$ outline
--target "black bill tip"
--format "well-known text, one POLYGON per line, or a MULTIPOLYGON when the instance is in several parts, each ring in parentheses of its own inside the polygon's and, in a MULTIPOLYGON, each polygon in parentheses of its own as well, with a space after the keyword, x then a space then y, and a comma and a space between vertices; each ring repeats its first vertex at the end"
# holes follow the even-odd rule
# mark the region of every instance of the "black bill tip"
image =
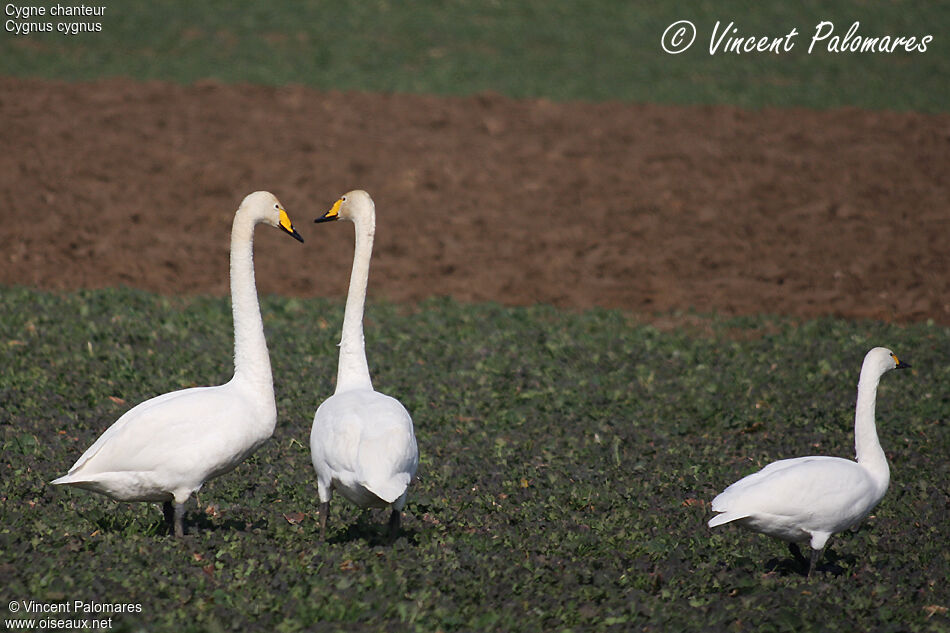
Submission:
POLYGON ((279 228, 289 235, 297 240, 302 243, 304 243, 303 237, 299 234, 295 228, 288 229, 281 225, 279 228))

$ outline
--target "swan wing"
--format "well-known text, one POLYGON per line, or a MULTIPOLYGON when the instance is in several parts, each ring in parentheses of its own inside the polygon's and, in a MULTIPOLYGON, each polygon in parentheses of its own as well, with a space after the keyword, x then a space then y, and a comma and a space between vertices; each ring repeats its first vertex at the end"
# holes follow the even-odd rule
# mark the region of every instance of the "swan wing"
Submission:
POLYGON ((135 427, 140 424, 139 420, 148 419, 151 410, 159 407, 165 402, 185 396, 194 391, 204 391, 207 387, 200 387, 171 392, 160 395, 140 403, 125 413, 100 435, 94 443, 85 451, 68 471, 71 474, 77 471, 100 452, 103 447, 109 444, 118 436, 122 435, 129 425, 135 427))
POLYGON ((256 423, 253 406, 225 386, 187 389, 159 396, 134 407, 113 424, 79 459, 66 476, 55 481, 62 483, 74 483, 101 473, 162 471, 170 473, 179 473, 203 480, 211 473, 222 472, 253 449, 269 435, 256 423))
POLYGON ((708 522, 711 527, 739 519, 762 516, 794 518, 803 524, 830 523, 836 524, 864 515, 876 502, 876 487, 866 470, 855 462, 840 458, 815 456, 784 460, 770 464, 761 470, 735 482, 713 500, 712 511, 721 513, 708 522))
POLYGON ((368 405, 367 412, 374 421, 373 425, 364 429, 359 448, 359 477, 371 491, 388 503, 392 503, 403 494, 414 476, 418 466, 418 450, 411 417, 404 407, 396 399, 378 393, 376 398, 368 405))
POLYGON ((340 473, 354 473, 358 459, 358 451, 361 428, 361 419, 353 414, 347 402, 334 395, 322 403, 315 413, 310 439, 312 462, 318 474, 327 478, 339 478, 340 473))

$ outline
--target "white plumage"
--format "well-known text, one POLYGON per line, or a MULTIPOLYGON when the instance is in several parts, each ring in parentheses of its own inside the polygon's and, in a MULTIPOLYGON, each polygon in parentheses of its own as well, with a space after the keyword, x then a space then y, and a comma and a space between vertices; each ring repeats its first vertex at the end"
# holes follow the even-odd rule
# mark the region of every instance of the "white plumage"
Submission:
POLYGON ((164 501, 166 519, 172 523, 176 536, 183 536, 184 502, 208 480, 232 470, 273 434, 277 416, 270 362, 264 335, 254 278, 252 241, 254 226, 261 222, 279 228, 303 242, 277 198, 268 192, 255 192, 244 199, 234 217, 231 237, 230 272, 235 341, 235 374, 228 383, 218 386, 185 389, 161 395, 141 403, 124 414, 98 438, 65 475, 50 483, 58 485, 69 485, 97 492, 121 501, 164 501))
POLYGON ((391 506, 390 533, 393 538, 398 532, 401 511, 406 504, 407 490, 418 466, 418 451, 410 415, 399 401, 373 390, 366 359, 362 323, 375 227, 375 206, 367 192, 357 190, 344 194, 318 222, 343 219, 355 222, 356 244, 342 332, 336 390, 316 411, 310 438, 312 462, 317 475, 320 510, 321 538, 325 538, 325 530, 330 498, 333 490, 361 508, 391 506))
POLYGON ((859 380, 855 419, 855 442, 857 461, 834 457, 813 456, 777 461, 734 483, 712 500, 712 511, 719 513, 708 522, 710 528, 731 522, 790 543, 790 547, 796 558, 803 559, 796 543, 809 542, 812 550, 807 573, 815 566, 830 536, 856 525, 867 516, 883 497, 889 485, 889 470, 886 458, 877 436, 875 422, 875 404, 877 388, 882 375, 891 369, 910 367, 885 348, 878 347, 869 351, 864 360, 859 380))

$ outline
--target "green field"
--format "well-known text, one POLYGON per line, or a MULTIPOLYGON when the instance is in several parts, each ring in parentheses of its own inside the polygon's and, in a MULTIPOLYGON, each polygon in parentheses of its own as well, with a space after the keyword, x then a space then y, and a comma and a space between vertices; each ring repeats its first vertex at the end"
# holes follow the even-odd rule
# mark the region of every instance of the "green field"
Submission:
POLYGON ((336 502, 330 517, 329 543, 318 542, 316 487, 307 442, 314 409, 331 392, 342 307, 338 302, 265 297, 264 318, 274 368, 279 418, 274 438, 235 471, 207 484, 187 509, 191 533, 183 542, 164 535, 155 504, 121 504, 87 492, 54 489, 45 483, 64 472, 89 444, 132 403, 172 389, 228 380, 232 340, 229 302, 223 298, 172 299, 127 289, 58 294, 10 288, 0 290, 0 541, 5 600, 121 601, 141 604, 142 613, 116 617, 113 630, 266 631, 329 630, 509 631, 692 630, 947 630, 949 552, 946 547, 950 438, 946 420, 950 329, 928 324, 901 326, 827 319, 799 322, 779 317, 729 319, 671 314, 676 327, 663 331, 616 311, 560 312, 548 307, 512 308, 432 300, 414 308, 370 303, 367 330, 368 354, 377 389, 399 396, 414 416, 421 452, 420 476, 411 489, 404 536, 390 547, 383 540, 385 513, 373 515, 336 502), (878 428, 892 463, 892 488, 862 529, 832 538, 823 571, 809 580, 795 573, 783 544, 734 528, 708 530, 708 500, 725 485, 776 458, 818 453, 851 457, 854 393, 863 354, 874 345, 889 345, 915 369, 885 375, 878 397, 878 428))
MULTIPOLYGON (((297 83, 328 89, 457 94, 495 91, 515 97, 544 97, 560 100, 623 100, 682 103, 722 103, 749 106, 862 107, 945 112, 950 102, 950 47, 946 35, 950 26, 950 2, 866 1, 761 3, 742 1, 683 3, 512 0, 504 2, 447 0, 401 3, 384 0, 297 0, 273 4, 244 0, 194 2, 190 0, 103 2, 104 16, 82 20, 101 24, 101 31, 70 36, 58 32, 18 35, 5 30, 0 38, 0 74, 81 80, 116 75, 187 82, 203 79, 274 84, 297 83), (827 52, 830 37, 809 54, 809 43, 821 21, 831 21, 835 35, 843 37, 855 21, 861 22, 857 35, 865 37, 934 36, 926 52, 860 53, 827 52), (793 50, 780 54, 709 53, 716 21, 721 31, 734 21, 737 37, 780 38, 796 28, 793 50), (681 55, 664 54, 659 41, 668 26, 684 18, 695 23, 698 35, 693 47, 681 55)), ((47 16, 17 22, 60 22, 47 16)))

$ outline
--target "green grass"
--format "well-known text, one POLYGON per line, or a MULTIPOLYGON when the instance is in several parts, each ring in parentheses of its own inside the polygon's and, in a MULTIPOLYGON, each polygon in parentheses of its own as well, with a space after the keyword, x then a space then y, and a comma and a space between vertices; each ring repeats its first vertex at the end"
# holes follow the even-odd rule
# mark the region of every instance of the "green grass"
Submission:
POLYGON ((0 34, 0 74, 84 80, 116 75, 190 82, 204 78, 270 84, 299 83, 327 89, 456 94, 496 91, 514 97, 544 97, 560 100, 623 100, 682 103, 722 103, 746 106, 862 107, 946 112, 950 98, 950 47, 946 34, 950 25, 950 2, 870 1, 757 3, 744 0, 693 3, 509 0, 504 2, 440 0, 407 3, 359 0, 298 0, 272 4, 251 1, 125 0, 107 3, 99 32, 68 36, 60 33, 0 34), (854 21, 861 21, 861 36, 934 36, 926 53, 861 54, 806 51, 812 35, 822 19, 834 22, 835 34, 843 36, 854 21), (782 37, 795 28, 798 32, 793 51, 785 54, 708 54, 714 24, 735 22, 741 36, 782 37), (667 26, 680 19, 692 20, 700 33, 690 51, 674 57, 663 52, 659 41, 667 26))
POLYGON ((162 534, 155 505, 116 503, 98 495, 48 487, 123 410, 143 399, 175 388, 226 381, 230 377, 231 327, 228 301, 220 298, 165 298, 127 289, 60 294, 0 288, 0 566, 4 600, 140 603, 141 613, 114 617, 113 630, 251 631, 352 630, 484 631, 767 630, 940 631, 950 627, 950 551, 946 548, 950 439, 947 423, 950 329, 930 324, 904 326, 825 319, 801 322, 779 317, 729 319, 683 315, 680 329, 664 332, 615 311, 560 312, 548 307, 512 308, 432 300, 414 308, 371 303, 367 325, 369 357, 377 388, 400 398, 414 416, 421 453, 420 477, 412 486, 403 537, 390 547, 381 542, 385 514, 362 514, 340 501, 333 506, 327 544, 317 541, 315 477, 309 460, 308 435, 314 409, 332 391, 341 305, 331 301, 265 298, 262 305, 275 376, 279 418, 275 437, 238 469, 206 485, 188 508, 189 535, 181 542, 162 534), (771 460, 811 453, 851 456, 855 384, 864 352, 878 344, 890 346, 915 369, 885 375, 877 398, 879 429, 892 466, 892 487, 875 513, 857 532, 834 536, 826 555, 833 566, 809 580, 787 570, 789 558, 782 544, 735 528, 708 530, 706 504, 722 487, 771 460))

